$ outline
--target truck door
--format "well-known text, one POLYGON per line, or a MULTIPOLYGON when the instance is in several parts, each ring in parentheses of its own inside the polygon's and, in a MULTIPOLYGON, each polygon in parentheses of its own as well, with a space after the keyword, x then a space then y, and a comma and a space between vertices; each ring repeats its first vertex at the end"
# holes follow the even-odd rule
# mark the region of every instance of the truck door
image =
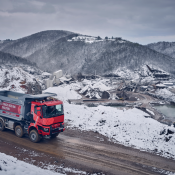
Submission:
POLYGON ((33 120, 34 120, 36 125, 41 122, 39 121, 42 119, 41 106, 39 106, 35 105, 34 108, 33 112, 34 110, 33 114, 33 120))

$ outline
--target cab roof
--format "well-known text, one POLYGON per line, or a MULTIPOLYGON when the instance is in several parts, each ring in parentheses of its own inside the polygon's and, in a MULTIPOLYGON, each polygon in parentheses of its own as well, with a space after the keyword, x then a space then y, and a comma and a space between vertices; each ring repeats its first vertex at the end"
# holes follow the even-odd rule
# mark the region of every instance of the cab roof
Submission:
POLYGON ((36 102, 32 102, 32 104, 35 104, 41 106, 41 105, 52 106, 56 105, 63 104, 63 102, 58 100, 52 100, 54 101, 49 101, 41 102, 43 101, 39 102, 40 101, 36 102))

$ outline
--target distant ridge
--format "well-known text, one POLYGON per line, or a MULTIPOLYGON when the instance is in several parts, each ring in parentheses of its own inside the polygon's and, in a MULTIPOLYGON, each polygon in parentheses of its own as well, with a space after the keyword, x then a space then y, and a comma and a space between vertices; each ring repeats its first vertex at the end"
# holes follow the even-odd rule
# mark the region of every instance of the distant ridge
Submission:
POLYGON ((57 31, 45 31, 34 34, 17 40, 11 41, 7 41, 0 44, 0 50, 4 52, 8 53, 25 58, 25 59, 35 63, 40 69, 45 70, 52 72, 59 69, 62 69, 64 73, 75 74, 79 72, 90 74, 94 74, 95 71, 97 74, 102 75, 106 73, 111 73, 116 72, 120 67, 132 70, 139 69, 142 65, 149 64, 160 68, 165 71, 170 73, 175 74, 174 69, 175 60, 171 57, 149 48, 148 46, 144 46, 139 44, 124 40, 120 37, 116 38, 112 38, 102 39, 99 37, 93 37, 79 34, 71 32, 65 31, 55 30, 57 31))
POLYGON ((22 57, 26 57, 30 55, 39 49, 44 47, 45 46, 58 39, 68 35, 72 34, 72 32, 65 31, 49 30, 48 31, 44 31, 33 34, 16 40, 10 40, 5 41, 2 43, 0 43, 0 50, 4 52, 13 54, 14 55, 22 57))
POLYGON ((0 51, 0 65, 8 65, 6 64, 17 66, 21 64, 32 66, 36 67, 37 66, 36 63, 32 62, 30 62, 30 61, 20 57, 18 57, 8 53, 3 53, 5 52, 0 51))
POLYGON ((169 56, 175 58, 175 42, 168 42, 162 41, 164 42, 151 43, 146 46, 161 53, 169 56))

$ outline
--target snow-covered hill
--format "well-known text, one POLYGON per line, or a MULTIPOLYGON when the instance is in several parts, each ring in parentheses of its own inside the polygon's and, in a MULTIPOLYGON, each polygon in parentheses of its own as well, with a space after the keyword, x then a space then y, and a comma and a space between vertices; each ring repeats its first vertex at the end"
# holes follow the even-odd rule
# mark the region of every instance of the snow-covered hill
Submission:
POLYGON ((175 60, 172 58, 163 54, 157 52, 147 47, 118 38, 108 39, 101 39, 97 37, 92 37, 65 31, 43 31, 45 32, 40 32, 27 37, 12 41, 8 41, 0 43, 0 50, 4 52, 10 53, 14 55, 20 56, 30 61, 35 62, 40 69, 50 71, 55 71, 59 69, 62 69, 64 73, 75 74, 79 72, 90 74, 95 74, 100 75, 117 71, 119 68, 124 67, 131 70, 138 69, 143 65, 147 64, 151 64, 156 66, 170 73, 174 72, 174 68, 175 60))
POLYGON ((13 55, 21 57, 26 57, 32 54, 38 50, 52 43, 52 42, 61 38, 69 35, 73 33, 71 32, 65 31, 49 30, 47 31, 39 32, 32 35, 15 40, 6 40, 1 42, 0 45, 0 50, 7 53, 11 53, 13 55))
POLYGON ((146 46, 158 52, 162 53, 171 57, 175 58, 175 42, 159 42, 155 43, 151 43, 146 46))

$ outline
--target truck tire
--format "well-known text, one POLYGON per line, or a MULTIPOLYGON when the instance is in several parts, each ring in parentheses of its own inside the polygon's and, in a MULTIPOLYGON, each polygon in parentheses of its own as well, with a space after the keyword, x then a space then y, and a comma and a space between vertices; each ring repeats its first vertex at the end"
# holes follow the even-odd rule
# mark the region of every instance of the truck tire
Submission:
POLYGON ((16 136, 20 138, 23 137, 24 133, 24 131, 21 125, 17 125, 15 128, 15 132, 16 136))
POLYGON ((58 133, 56 134, 51 135, 51 138, 55 138, 60 134, 58 133))
POLYGON ((5 130, 5 126, 3 120, 0 119, 0 131, 4 131, 5 130))
POLYGON ((29 137, 32 142, 36 143, 40 141, 40 137, 38 133, 35 129, 34 129, 30 131, 29 137))

